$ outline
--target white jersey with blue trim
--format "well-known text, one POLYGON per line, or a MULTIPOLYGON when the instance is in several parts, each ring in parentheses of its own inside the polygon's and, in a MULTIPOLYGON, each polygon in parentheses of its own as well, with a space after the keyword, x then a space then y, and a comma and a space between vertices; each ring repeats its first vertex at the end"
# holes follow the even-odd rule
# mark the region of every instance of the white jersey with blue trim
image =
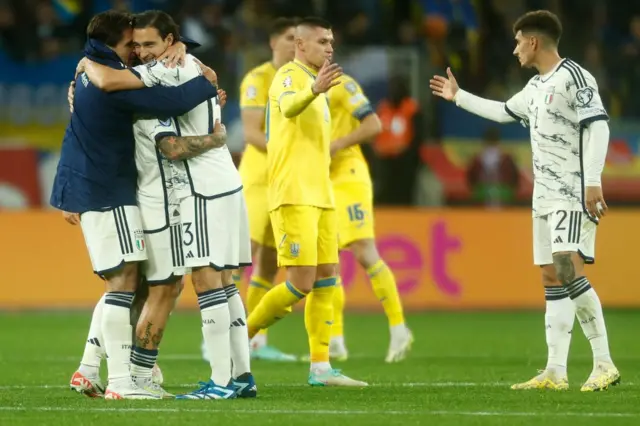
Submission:
MULTIPOLYGON (((185 161, 177 161, 172 163, 173 187, 180 198, 195 195, 207 198, 216 198, 241 189, 241 180, 228 149, 225 145, 224 147, 213 149, 201 155, 185 161)), ((152 136, 157 140, 162 137, 171 135, 180 136, 202 136, 213 133, 214 124, 216 119, 223 119, 219 116, 215 116, 217 98, 203 103, 186 114, 179 117, 173 117, 169 120, 157 120, 152 136)), ((156 85, 177 86, 201 75, 201 70, 194 60, 193 55, 187 55, 184 67, 169 68, 160 62, 154 62, 135 68, 139 73, 145 85, 150 87, 156 85)))
POLYGON ((534 188, 532 204, 534 217, 543 216, 557 210, 584 210, 584 131, 587 124, 599 120, 608 120, 608 116, 600 97, 596 80, 588 71, 569 59, 562 59, 550 73, 533 77, 522 90, 507 101, 504 107, 507 113, 530 129, 533 162, 534 188))

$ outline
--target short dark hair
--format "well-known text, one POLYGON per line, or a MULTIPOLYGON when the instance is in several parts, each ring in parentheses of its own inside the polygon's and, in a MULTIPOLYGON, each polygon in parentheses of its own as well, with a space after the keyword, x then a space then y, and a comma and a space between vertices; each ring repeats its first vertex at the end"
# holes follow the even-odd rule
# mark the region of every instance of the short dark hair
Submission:
POLYGON ((562 34, 562 25, 557 15, 547 10, 539 10, 528 12, 520 17, 513 26, 513 31, 514 35, 521 31, 522 33, 533 32, 537 32, 546 36, 558 44, 562 34))
POLYGON ((114 10, 111 10, 97 14, 93 17, 88 24, 86 32, 87 38, 94 39, 112 47, 116 46, 122 39, 123 32, 131 27, 132 16, 128 13, 114 10))
POLYGON ((319 27, 328 30, 332 29, 331 23, 328 22, 328 21, 318 17, 305 17, 298 20, 297 25, 300 26, 305 26, 313 28, 319 27))
POLYGON ((165 12, 157 10, 150 10, 135 15, 133 21, 133 29, 140 29, 152 27, 157 29, 163 41, 169 34, 173 34, 174 40, 177 42, 180 38, 179 26, 170 15, 165 12))
POLYGON ((268 31, 269 33, 269 37, 276 37, 281 35, 291 28, 296 26, 298 22, 295 18, 280 17, 275 19, 270 23, 268 31))

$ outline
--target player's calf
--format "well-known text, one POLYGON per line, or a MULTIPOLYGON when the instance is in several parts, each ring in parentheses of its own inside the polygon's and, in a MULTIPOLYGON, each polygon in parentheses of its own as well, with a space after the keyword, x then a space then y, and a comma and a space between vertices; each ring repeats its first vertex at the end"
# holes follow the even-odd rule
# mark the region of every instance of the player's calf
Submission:
POLYGON ((170 315, 180 291, 181 277, 169 283, 149 286, 148 295, 140 316, 136 330, 135 344, 132 349, 131 362, 131 375, 138 386, 158 394, 163 397, 172 397, 153 381, 153 370, 158 357, 159 347, 170 315))
POLYGON ((211 381, 217 386, 227 386, 231 380, 231 358, 230 335, 231 320, 228 300, 222 281, 222 274, 210 267, 201 267, 193 269, 192 276, 192 281, 197 295, 202 317, 202 331, 206 350, 211 368, 211 381))
POLYGON ((398 362, 404 359, 411 348, 414 339, 410 330, 406 327, 402 304, 397 287, 394 274, 385 262, 381 259, 373 239, 368 238, 355 241, 348 246, 362 267, 366 270, 372 285, 374 292, 382 305, 388 320, 390 332, 390 343, 385 360, 389 363, 398 362))
POLYGON ((105 275, 107 291, 105 295, 104 307, 102 319, 102 329, 107 357, 109 387, 113 382, 124 381, 130 381, 129 362, 131 351, 131 342, 132 328, 130 324, 130 310, 138 280, 138 263, 127 263, 119 270, 105 275))

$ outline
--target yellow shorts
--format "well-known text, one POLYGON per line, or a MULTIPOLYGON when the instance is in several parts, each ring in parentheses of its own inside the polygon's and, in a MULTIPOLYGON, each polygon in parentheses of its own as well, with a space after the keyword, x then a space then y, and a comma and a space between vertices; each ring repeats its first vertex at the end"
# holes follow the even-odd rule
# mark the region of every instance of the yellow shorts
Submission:
POLYGON ((251 240, 261 245, 271 247, 275 247, 274 237, 268 207, 268 194, 266 185, 248 185, 243 188, 248 212, 250 235, 251 240))
POLYGON ((322 264, 338 264, 338 248, 336 210, 330 209, 324 209, 312 206, 294 205, 284 205, 271 212, 271 219, 274 235, 277 242, 278 258, 278 266, 316 266, 322 264))
POLYGON ((339 245, 341 249, 356 241, 366 239, 375 239, 374 227, 373 206, 373 189, 371 184, 355 182, 345 182, 333 185, 338 222, 339 245))

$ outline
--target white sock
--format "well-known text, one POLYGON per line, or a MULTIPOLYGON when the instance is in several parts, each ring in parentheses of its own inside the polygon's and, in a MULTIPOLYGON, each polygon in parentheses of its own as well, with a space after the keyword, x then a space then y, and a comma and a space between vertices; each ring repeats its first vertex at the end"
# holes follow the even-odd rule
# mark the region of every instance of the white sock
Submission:
POLYGON ((102 318, 102 331, 107 358, 108 376, 109 383, 120 380, 130 379, 130 367, 132 326, 130 324, 130 309, 134 294, 133 292, 107 292, 105 296, 104 306, 102 318))
POLYGON ((255 350, 256 349, 260 348, 267 345, 267 335, 263 333, 258 333, 251 339, 250 344, 251 348, 255 350))
POLYGON ((599 362, 613 363, 610 354, 607 332, 601 304, 599 298, 586 277, 580 277, 573 281, 567 288, 571 298, 576 306, 576 315, 580 323, 584 333, 591 345, 594 359, 594 367, 599 362))
POLYGON ((342 349, 345 349, 345 341, 344 336, 333 336, 332 338, 331 336, 330 346, 334 347, 338 347, 342 349))
POLYGON ((332 369, 330 362, 326 361, 328 362, 317 362, 311 363, 311 364, 310 368, 312 372, 321 373, 327 372, 328 371, 332 369))
POLYGON ((403 323, 404 324, 400 324, 390 327, 390 335, 392 340, 397 340, 402 339, 406 336, 407 332, 407 328, 405 324, 403 323))
POLYGON ((563 287, 545 287, 546 310, 545 315, 545 330, 548 353, 547 370, 552 370, 561 376, 567 375, 567 364, 573 325, 575 317, 575 305, 569 297, 567 290, 563 287))
POLYGON ((158 355, 158 349, 145 349, 134 346, 131 353, 131 376, 140 379, 151 379, 153 367, 155 365, 158 355))
POLYGON ((198 302, 200 306, 202 319, 202 332, 211 369, 211 379, 217 386, 227 386, 231 379, 231 359, 230 328, 231 324, 229 311, 229 307, 224 289, 218 288, 198 294, 198 302))
POLYGON ((105 352, 104 346, 104 341, 102 331, 102 320, 104 305, 105 295, 103 295, 96 305, 93 312, 87 339, 79 370, 85 376, 89 375, 92 376, 98 375, 101 362, 105 352))
POLYGON ((231 324, 230 332, 231 354, 233 369, 232 376, 236 378, 245 373, 250 373, 251 369, 250 364, 250 349, 246 321, 246 310, 235 284, 231 284, 224 287, 228 301, 231 324))

